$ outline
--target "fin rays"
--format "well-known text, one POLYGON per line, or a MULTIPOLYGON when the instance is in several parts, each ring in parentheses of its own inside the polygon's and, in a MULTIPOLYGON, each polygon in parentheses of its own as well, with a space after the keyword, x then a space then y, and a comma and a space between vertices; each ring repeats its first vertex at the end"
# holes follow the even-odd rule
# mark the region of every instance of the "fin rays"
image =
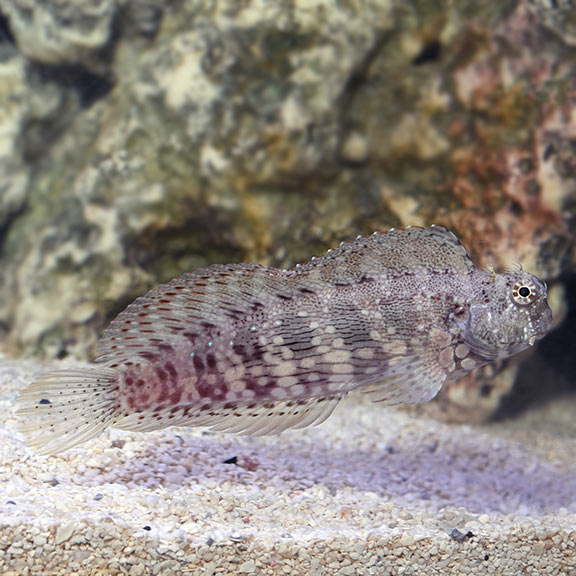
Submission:
POLYGON ((406 357, 403 363, 393 368, 380 382, 361 389, 361 391, 369 396, 373 402, 384 402, 389 405, 406 404, 416 404, 426 402, 432 399, 439 391, 446 379, 446 373, 431 358, 419 357, 406 357))
POLYGON ((168 408, 164 413, 152 411, 129 415, 118 422, 115 427, 127 430, 136 431, 151 431, 174 425, 179 426, 203 426, 215 431, 236 434, 257 436, 276 435, 288 429, 298 429, 313 425, 318 425, 331 415, 342 396, 333 397, 312 399, 305 402, 279 402, 271 404, 240 406, 226 410, 218 407, 207 410, 198 409, 192 413, 170 414, 168 408))
POLYGON ((42 454, 58 453, 97 436, 118 419, 116 376, 112 370, 104 368, 97 370, 65 370, 46 373, 24 390, 19 397, 17 412, 20 418, 19 428, 26 438, 28 444, 42 454))

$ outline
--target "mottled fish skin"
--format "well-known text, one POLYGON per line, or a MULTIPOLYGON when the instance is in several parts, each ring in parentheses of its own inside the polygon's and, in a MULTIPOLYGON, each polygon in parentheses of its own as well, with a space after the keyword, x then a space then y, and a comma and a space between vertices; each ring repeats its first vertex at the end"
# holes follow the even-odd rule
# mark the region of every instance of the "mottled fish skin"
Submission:
POLYGON ((184 275, 158 287, 128 306, 105 331, 93 369, 47 373, 22 393, 20 400, 21 428, 31 445, 46 453, 61 451, 95 436, 109 426, 132 430, 155 430, 174 425, 207 426, 215 430, 260 435, 315 424, 328 417, 340 399, 357 387, 379 402, 411 404, 430 400, 446 381, 495 360, 508 357, 532 345, 552 328, 552 315, 546 301, 546 285, 519 267, 501 274, 476 268, 455 235, 439 226, 396 229, 347 242, 304 265, 286 271, 254 264, 217 265, 184 275))

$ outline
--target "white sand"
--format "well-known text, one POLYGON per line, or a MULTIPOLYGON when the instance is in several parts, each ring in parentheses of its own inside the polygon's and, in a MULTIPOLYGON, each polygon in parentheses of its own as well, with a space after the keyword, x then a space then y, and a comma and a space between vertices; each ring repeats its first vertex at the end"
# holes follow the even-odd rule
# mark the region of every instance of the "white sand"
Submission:
MULTIPOLYGON (((183 427, 144 435, 115 431, 61 456, 38 457, 18 440, 13 410, 16 393, 40 368, 31 362, 3 362, 0 366, 2 425, 0 504, 0 572, 3 576, 35 574, 222 575, 234 574, 357 575, 365 574, 422 576, 441 574, 555 575, 576 576, 576 429, 539 430, 532 415, 512 424, 480 428, 452 426, 369 403, 356 396, 343 403, 326 423, 319 427, 262 439, 224 436, 183 427), (237 464, 223 462, 237 456, 237 464)), ((567 422, 574 422, 575 404, 562 403, 567 422)))

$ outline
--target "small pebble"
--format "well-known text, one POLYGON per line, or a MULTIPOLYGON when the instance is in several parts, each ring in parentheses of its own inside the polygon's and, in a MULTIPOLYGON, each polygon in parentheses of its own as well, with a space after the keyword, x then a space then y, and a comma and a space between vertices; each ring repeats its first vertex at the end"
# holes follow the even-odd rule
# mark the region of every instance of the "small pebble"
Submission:
POLYGON ((474 535, 470 530, 465 533, 462 532, 456 528, 450 532, 450 537, 455 540, 459 542, 463 542, 467 539, 472 538, 474 535))
POLYGON ((256 565, 254 561, 252 560, 248 560, 243 563, 239 568, 239 573, 254 573, 256 570, 256 565))

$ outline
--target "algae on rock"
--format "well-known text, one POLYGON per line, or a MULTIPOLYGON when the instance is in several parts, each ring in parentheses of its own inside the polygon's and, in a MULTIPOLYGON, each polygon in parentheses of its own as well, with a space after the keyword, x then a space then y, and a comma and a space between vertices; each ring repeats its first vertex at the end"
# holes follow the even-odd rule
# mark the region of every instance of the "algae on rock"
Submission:
POLYGON ((573 184, 571 135, 576 128, 570 95, 575 71, 569 36, 548 33, 555 19, 529 2, 425 2, 296 0, 232 2, 136 0, 62 1, 0 0, 0 14, 15 42, 10 56, 0 60, 1 135, 0 213, 1 243, 0 321, 8 348, 16 351, 89 356, 103 327, 131 300, 162 280, 216 262, 252 261, 285 266, 304 261, 345 239, 392 226, 438 223, 455 230, 480 264, 508 265, 515 259, 552 283, 574 271, 573 184))

